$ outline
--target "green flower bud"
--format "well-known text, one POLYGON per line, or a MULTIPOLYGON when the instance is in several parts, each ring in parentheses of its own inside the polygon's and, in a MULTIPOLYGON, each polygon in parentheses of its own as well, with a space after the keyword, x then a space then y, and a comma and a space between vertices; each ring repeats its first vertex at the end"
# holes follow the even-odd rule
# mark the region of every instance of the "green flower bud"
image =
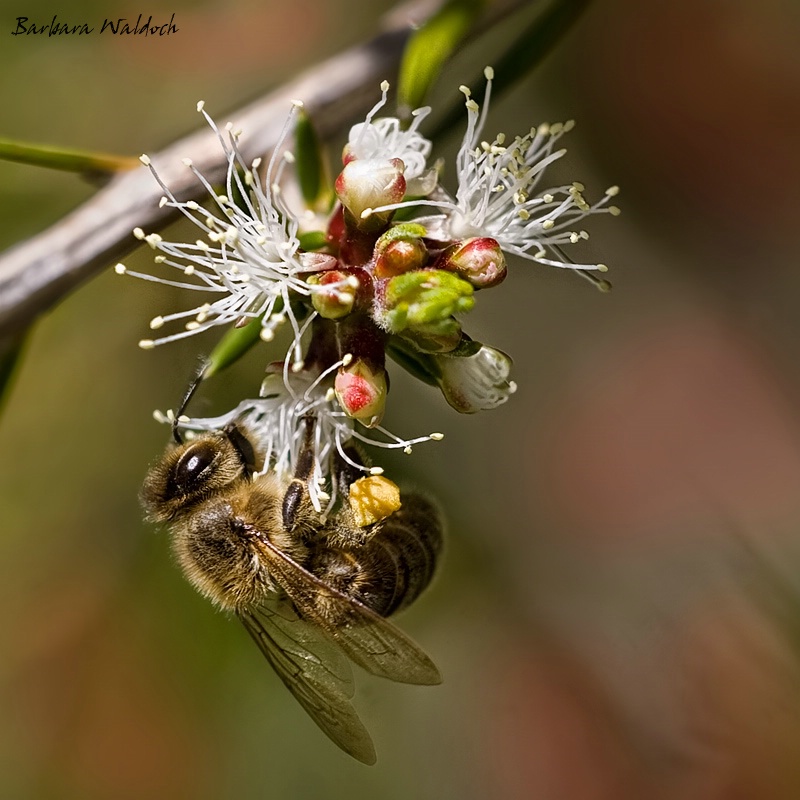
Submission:
POLYGON ((474 306, 473 287, 455 274, 440 270, 418 270, 397 276, 388 281, 383 294, 383 308, 376 308, 377 321, 391 332, 396 333, 407 328, 414 328, 429 335, 452 334, 458 323, 452 319, 454 314, 467 312, 474 306))

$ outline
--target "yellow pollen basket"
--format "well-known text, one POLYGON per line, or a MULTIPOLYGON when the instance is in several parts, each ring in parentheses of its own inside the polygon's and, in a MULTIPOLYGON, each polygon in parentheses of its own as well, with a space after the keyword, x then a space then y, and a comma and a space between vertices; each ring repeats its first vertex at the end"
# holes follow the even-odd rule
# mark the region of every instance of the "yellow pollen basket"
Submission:
POLYGON ((349 491, 349 504, 354 517, 355 524, 359 527, 365 527, 385 519, 401 507, 400 492, 396 484, 384 476, 375 475, 362 477, 351 484, 349 491))

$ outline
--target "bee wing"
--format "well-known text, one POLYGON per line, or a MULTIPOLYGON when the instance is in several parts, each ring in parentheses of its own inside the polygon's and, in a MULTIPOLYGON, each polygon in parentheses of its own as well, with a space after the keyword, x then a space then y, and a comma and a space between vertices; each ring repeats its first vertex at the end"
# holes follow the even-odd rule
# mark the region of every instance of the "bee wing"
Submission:
POLYGON ((376 755, 371 738, 350 702, 354 692, 352 673, 349 664, 340 651, 317 630, 296 615, 286 604, 268 601, 251 610, 238 612, 239 617, 247 630, 280 678, 313 720, 330 739, 351 756, 366 764, 375 764, 376 755))
POLYGON ((294 604, 301 616, 319 626, 333 639, 352 661, 372 674, 398 682, 421 685, 441 684, 441 674, 427 654, 407 635, 361 602, 331 586, 296 562, 270 542, 262 538, 261 543, 265 545, 264 555, 269 559, 269 569, 294 604), (336 625, 324 617, 318 609, 320 596, 336 620, 336 625))

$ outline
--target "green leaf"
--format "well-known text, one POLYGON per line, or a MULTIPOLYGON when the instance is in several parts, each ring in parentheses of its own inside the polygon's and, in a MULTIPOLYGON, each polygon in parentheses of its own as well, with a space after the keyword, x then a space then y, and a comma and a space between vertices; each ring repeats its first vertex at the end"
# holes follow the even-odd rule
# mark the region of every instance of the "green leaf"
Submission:
POLYGON ((328 245, 327 235, 322 231, 310 231, 298 233, 298 237, 301 249, 307 251, 314 251, 322 249, 328 245))
POLYGON ((0 342, 0 412, 9 396, 18 367, 21 362, 21 356, 26 340, 26 333, 20 333, 0 342))
POLYGON ((387 340, 386 352, 391 358, 414 377, 429 385, 436 386, 441 373, 435 361, 430 354, 420 352, 416 347, 400 336, 393 335, 387 340))
POLYGON ((92 175, 113 173, 132 169, 141 166, 139 158, 98 153, 25 143, 0 138, 0 159, 33 165, 92 175))
MULTIPOLYGON (((548 8, 520 31, 499 59, 494 60, 493 68, 494 76, 492 88, 493 95, 497 96, 512 86, 540 63, 550 51, 570 29, 589 5, 592 0, 554 0, 548 8)), ((433 140, 452 129, 463 126, 465 115, 462 101, 452 106, 445 116, 436 122, 432 129, 428 128, 428 138, 433 140)), ((486 87, 486 79, 483 73, 468 84, 474 97, 480 100, 486 87)))
POLYGON ((430 87, 438 76, 444 63, 462 40, 477 16, 484 6, 483 0, 450 0, 445 5, 411 36, 406 47, 399 72, 398 91, 399 104, 413 110, 423 105, 430 87))
POLYGON ((299 110, 294 136, 295 140, 294 154, 295 158, 295 168, 303 198, 308 208, 325 212, 331 207, 334 195, 330 179, 330 174, 325 153, 315 128, 305 111, 299 110))
POLYGON ((239 328, 234 327, 227 331, 208 357, 208 361, 203 373, 204 380, 222 371, 231 365, 247 352, 259 341, 262 328, 262 318, 251 319, 245 326, 239 328))

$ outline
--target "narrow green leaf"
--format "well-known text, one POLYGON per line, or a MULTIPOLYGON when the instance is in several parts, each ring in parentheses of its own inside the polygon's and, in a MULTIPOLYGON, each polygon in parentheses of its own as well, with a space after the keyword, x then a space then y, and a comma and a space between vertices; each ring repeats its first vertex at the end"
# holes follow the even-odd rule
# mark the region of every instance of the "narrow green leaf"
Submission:
POLYGON ((324 149, 312 121, 302 109, 298 114, 294 135, 295 139, 295 167, 303 199, 308 207, 315 210, 326 211, 330 208, 333 198, 333 189, 330 179, 330 174, 324 149))
MULTIPOLYGON (((510 44, 500 58, 494 60, 492 92, 495 97, 509 88, 541 62, 550 51, 570 29, 589 5, 592 0, 554 0, 549 7, 521 31, 510 44)), ((463 126, 466 116, 462 100, 451 107, 444 117, 438 120, 428 132, 428 137, 433 140, 452 129, 463 126)), ((482 74, 468 84, 473 97, 480 101, 486 86, 486 77, 482 74)))
POLYGON ((484 6, 483 0, 450 0, 445 5, 411 36, 406 47, 399 72, 398 89, 398 98, 400 105, 412 109, 422 106, 431 86, 438 76, 444 63, 462 40, 477 16, 484 6))
POLYGON ((297 233, 301 249, 307 251, 314 251, 319 250, 327 246, 328 242, 326 234, 322 231, 310 231, 297 233))
POLYGON ((0 159, 72 172, 92 174, 106 174, 129 170, 141 165, 138 158, 67 149, 51 146, 18 142, 6 139, 0 139, 0 159))
POLYGON ((436 386, 440 375, 440 371, 434 359, 430 354, 422 353, 410 343, 399 336, 393 335, 388 338, 386 352, 391 358, 414 377, 429 385, 436 386))
POLYGON ((247 352, 259 341, 262 328, 262 318, 255 318, 240 328, 234 327, 228 330, 210 354, 202 376, 204 380, 222 371, 236 361, 247 352))
POLYGON ((10 392, 18 367, 21 362, 21 355, 25 345, 26 333, 21 333, 0 342, 0 411, 2 411, 10 392))

